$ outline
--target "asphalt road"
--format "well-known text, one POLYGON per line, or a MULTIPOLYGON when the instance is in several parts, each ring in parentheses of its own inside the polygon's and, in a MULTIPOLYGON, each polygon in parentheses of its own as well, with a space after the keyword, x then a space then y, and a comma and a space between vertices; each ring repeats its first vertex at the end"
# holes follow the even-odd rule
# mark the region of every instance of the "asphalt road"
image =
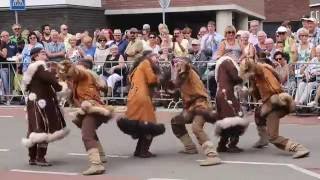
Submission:
MULTIPOLYGON (((282 180, 286 179, 295 180, 311 180, 320 179, 320 146, 319 142, 320 122, 316 117, 288 117, 282 121, 281 130, 281 135, 289 137, 303 144, 310 149, 312 153, 310 157, 297 160, 292 159, 290 154, 280 151, 271 145, 261 150, 251 148, 252 144, 257 140, 257 135, 254 124, 251 124, 247 132, 240 140, 239 146, 246 150, 242 153, 236 154, 220 153, 224 163, 218 166, 204 167, 199 167, 198 161, 205 157, 201 154, 193 155, 186 155, 177 153, 182 147, 181 143, 173 136, 169 122, 173 112, 158 112, 158 120, 166 124, 166 133, 154 139, 151 149, 153 153, 157 154, 157 158, 141 159, 132 157, 136 142, 120 131, 114 122, 102 125, 98 131, 99 137, 108 155, 108 162, 105 166, 107 170, 104 175, 91 177, 85 177, 78 174, 87 168, 88 164, 81 138, 80 130, 70 123, 67 116, 68 125, 71 130, 71 134, 66 139, 49 145, 49 149, 47 159, 54 165, 51 167, 32 167, 28 165, 28 160, 27 149, 20 144, 21 138, 25 136, 27 125, 22 108, 0 108, 0 180, 33 180, 42 179, 49 180, 53 179, 66 180, 78 179, 113 180, 170 180, 174 179, 185 180, 230 180, 234 179, 241 180, 282 180)), ((207 124, 206 130, 216 145, 218 139, 213 135, 214 126, 207 124)))

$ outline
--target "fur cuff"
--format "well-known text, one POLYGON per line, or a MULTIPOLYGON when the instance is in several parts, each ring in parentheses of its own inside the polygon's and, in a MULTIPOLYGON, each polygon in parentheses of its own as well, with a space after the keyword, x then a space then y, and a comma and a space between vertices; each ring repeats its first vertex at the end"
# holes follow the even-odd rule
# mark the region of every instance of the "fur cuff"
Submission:
POLYGON ((247 128, 249 124, 249 121, 240 117, 236 116, 237 117, 231 117, 225 118, 217 122, 216 125, 215 133, 218 137, 219 136, 226 130, 230 130, 234 128, 235 133, 239 135, 243 134, 244 132, 247 128), (239 133, 237 129, 239 129, 240 132, 239 133))
POLYGON ((65 137, 70 133, 70 130, 69 129, 65 127, 65 128, 62 129, 57 131, 52 134, 48 134, 48 142, 52 142, 63 139, 65 137))
POLYGON ((205 155, 207 155, 211 153, 215 153, 216 154, 215 150, 214 145, 211 141, 206 141, 206 142, 202 144, 202 148, 205 155))

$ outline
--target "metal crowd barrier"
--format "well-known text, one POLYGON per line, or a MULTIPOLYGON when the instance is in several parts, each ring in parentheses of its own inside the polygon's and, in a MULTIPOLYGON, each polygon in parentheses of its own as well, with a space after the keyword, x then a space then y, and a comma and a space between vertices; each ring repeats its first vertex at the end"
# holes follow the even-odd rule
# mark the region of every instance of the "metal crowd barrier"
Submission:
MULTIPOLYGON (((19 67, 20 63, 12 62, 1 62, 0 65, 0 97, 10 102, 15 98, 23 98, 23 93, 21 90, 21 84, 17 82, 22 79, 21 69, 20 71, 19 67), (4 85, 6 82, 8 86, 4 85)), ((129 71, 132 66, 133 62, 127 61, 125 63, 125 68, 121 69, 120 74, 123 78, 115 84, 115 88, 114 88, 110 97, 104 95, 104 99, 108 101, 119 102, 123 104, 126 103, 129 85, 128 79, 129 71)), ((315 65, 320 65, 320 63, 296 63, 287 65, 292 69, 289 71, 287 83, 282 86, 288 93, 294 97, 296 96, 298 85, 303 81, 303 76, 299 75, 299 70, 301 67, 315 65)), ((209 91, 213 84, 210 84, 210 80, 214 75, 214 64, 211 64, 206 61, 197 61, 192 63, 194 67, 198 72, 207 89, 213 103, 215 94, 209 91)), ((164 87, 160 87, 157 92, 157 96, 155 96, 153 100, 156 102, 165 102, 167 108, 175 108, 179 107, 183 103, 179 97, 173 97, 167 94, 166 93, 166 89, 164 87)), ((109 63, 112 68, 115 64, 115 62, 95 62, 92 70, 100 76, 103 76, 103 72, 108 72, 110 69, 103 66, 109 63)), ((296 105, 299 107, 311 107, 307 105, 307 104, 314 100, 318 87, 320 83, 320 67, 319 70, 319 75, 317 75, 315 80, 316 84, 310 92, 307 99, 307 103, 303 105, 296 105)), ((171 62, 165 61, 160 61, 160 65, 161 73, 171 73, 171 62)), ((242 97, 241 103, 244 105, 256 105, 260 103, 252 101, 253 97, 247 96, 249 97, 242 97)), ((308 78, 305 83, 308 84, 308 78)), ((318 106, 313 108, 319 108, 318 106)))

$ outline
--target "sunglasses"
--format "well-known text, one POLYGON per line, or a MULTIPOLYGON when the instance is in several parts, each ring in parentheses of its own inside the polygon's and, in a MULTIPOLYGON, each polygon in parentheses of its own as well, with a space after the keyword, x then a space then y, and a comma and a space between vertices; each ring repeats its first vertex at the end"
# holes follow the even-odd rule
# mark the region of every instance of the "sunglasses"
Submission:
POLYGON ((105 39, 102 40, 98 40, 98 42, 106 42, 108 40, 103 40, 105 39))
POLYGON ((282 58, 275 58, 276 61, 282 60, 282 58))
POLYGON ((14 28, 14 30, 20 30, 22 28, 14 28))
POLYGON ((235 34, 235 31, 227 31, 227 34, 235 34))
POLYGON ((68 30, 68 28, 64 28, 66 29, 62 29, 64 30, 68 30))
POLYGON ((300 37, 309 37, 309 35, 300 35, 300 37))
POLYGON ((150 36, 149 38, 153 39, 157 38, 155 36, 150 36))
POLYGON ((33 36, 31 37, 28 38, 30 39, 37 39, 37 37, 33 36))

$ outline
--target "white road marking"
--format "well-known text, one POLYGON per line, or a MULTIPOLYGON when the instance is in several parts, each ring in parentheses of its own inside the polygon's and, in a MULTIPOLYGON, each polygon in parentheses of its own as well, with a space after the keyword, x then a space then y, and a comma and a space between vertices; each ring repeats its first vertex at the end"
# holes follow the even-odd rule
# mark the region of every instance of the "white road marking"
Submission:
POLYGON ((15 116, 0 116, 0 118, 13 118, 15 116))
POLYGON ((9 170, 12 172, 30 173, 41 174, 46 174, 61 175, 66 175, 71 176, 80 175, 77 173, 61 172, 45 171, 34 171, 30 170, 14 169, 9 170))
POLYGON ((10 151, 10 149, 0 149, 0 152, 6 152, 10 151))
MULTIPOLYGON (((130 158, 130 156, 116 155, 106 155, 107 157, 116 158, 130 158)), ((68 155, 75 156, 87 156, 87 154, 85 153, 68 153, 68 155)))
POLYGON ((182 179, 175 179, 161 178, 151 178, 146 180, 184 180, 182 179))
MULTIPOLYGON (((276 166, 286 166, 292 169, 309 176, 314 177, 318 179, 320 179, 320 174, 316 173, 311 171, 298 166, 293 164, 277 163, 259 162, 254 162, 236 161, 222 161, 222 163, 231 164, 242 164, 255 165, 259 165, 276 166)), ((199 162, 203 161, 205 160, 195 160, 199 162)))

